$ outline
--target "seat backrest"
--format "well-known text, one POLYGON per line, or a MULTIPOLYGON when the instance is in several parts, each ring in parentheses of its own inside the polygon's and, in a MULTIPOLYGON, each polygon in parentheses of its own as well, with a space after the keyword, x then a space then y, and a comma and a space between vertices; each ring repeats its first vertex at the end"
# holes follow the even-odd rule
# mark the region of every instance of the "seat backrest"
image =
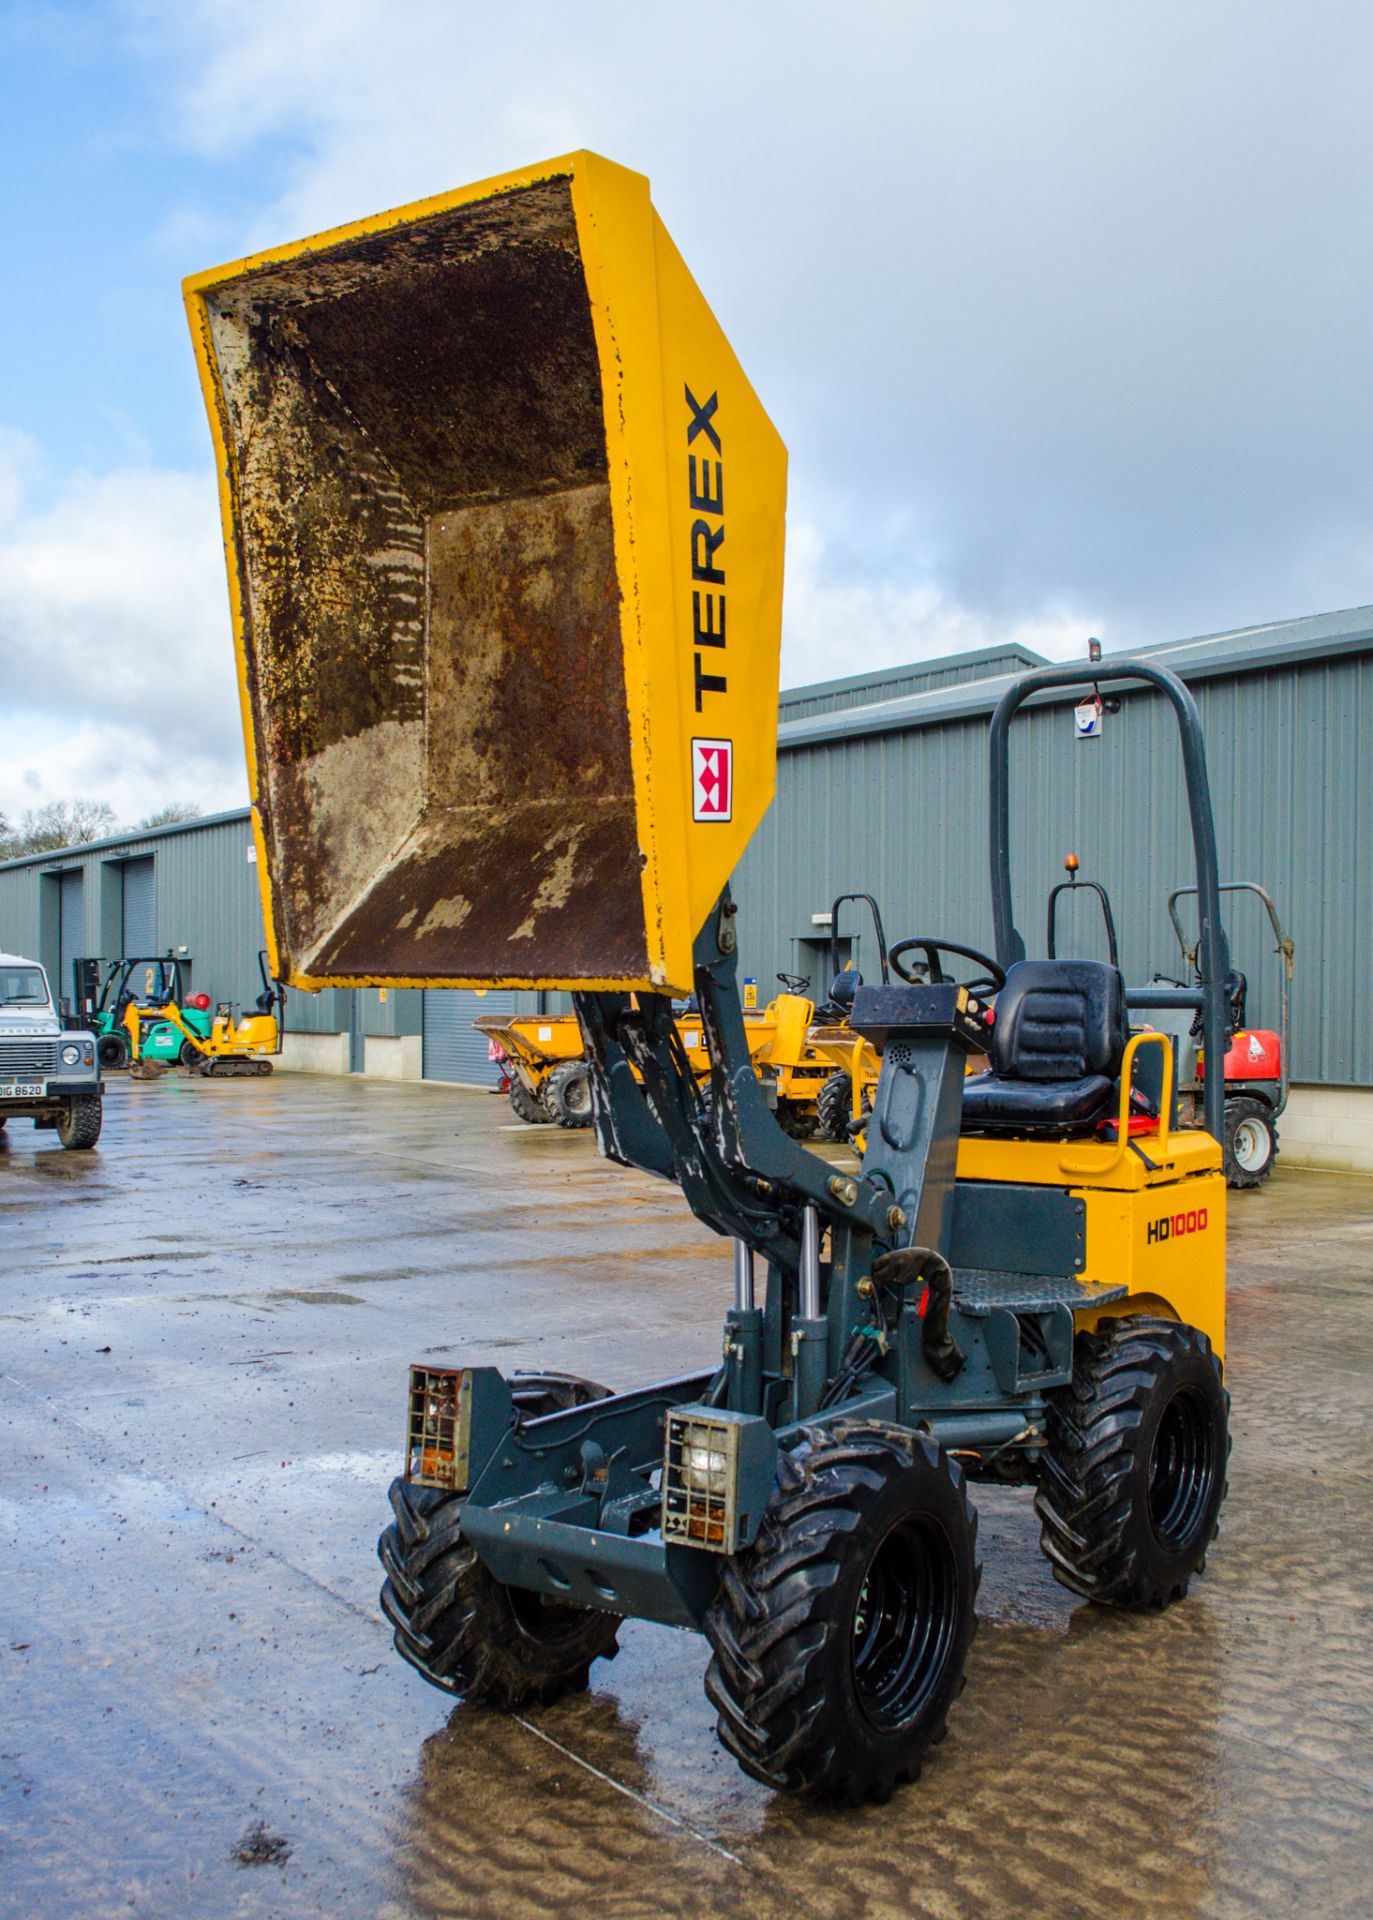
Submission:
POLYGON ((1117 1075, 1128 1037, 1123 978, 1117 969, 1100 961, 1023 961, 1011 966, 996 1001, 992 1043, 992 1066, 1003 1077, 1047 1082, 1076 1080, 1091 1074, 1117 1075))
POLYGON ((848 969, 837 974, 832 983, 830 991, 830 1000, 836 1006, 851 1009, 857 988, 863 984, 862 974, 852 969, 848 969))

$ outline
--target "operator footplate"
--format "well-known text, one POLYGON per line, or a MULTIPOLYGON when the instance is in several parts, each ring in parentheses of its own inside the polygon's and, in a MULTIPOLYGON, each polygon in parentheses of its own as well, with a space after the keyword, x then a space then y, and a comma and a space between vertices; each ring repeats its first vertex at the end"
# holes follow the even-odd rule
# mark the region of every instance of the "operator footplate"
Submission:
POLYGON ((1070 1276, 1041 1275, 956 1267, 953 1271, 954 1304, 971 1317, 983 1317, 999 1309, 1025 1313, 1044 1312, 1061 1305, 1074 1311, 1089 1310, 1125 1297, 1127 1286, 1086 1283, 1070 1276))

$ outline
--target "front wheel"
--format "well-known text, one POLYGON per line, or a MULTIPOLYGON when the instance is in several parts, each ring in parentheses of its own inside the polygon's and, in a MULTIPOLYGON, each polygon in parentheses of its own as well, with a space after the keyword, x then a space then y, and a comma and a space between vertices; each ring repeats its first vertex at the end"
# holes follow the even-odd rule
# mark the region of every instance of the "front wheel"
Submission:
MULTIPOLYGON (((566 1692, 586 1688, 591 1661, 616 1657, 619 1616, 550 1602, 535 1592, 504 1586, 488 1574, 460 1532, 462 1496, 396 1479, 389 1492, 395 1519, 382 1535, 377 1550, 386 1574, 380 1605, 393 1627, 395 1648, 428 1682, 444 1691, 505 1708, 550 1702, 566 1692)), ((608 1398, 608 1388, 582 1377, 559 1372, 515 1372, 509 1379, 515 1413, 520 1423, 608 1398)))
POLYGON ((530 1125, 543 1125, 551 1123, 552 1116, 544 1105, 539 1093, 531 1091, 526 1085, 518 1071, 512 1066, 508 1067, 509 1079, 509 1101, 514 1112, 521 1121, 530 1125))
POLYGON ((591 1662, 617 1653, 618 1616, 550 1601, 534 1591, 502 1585, 486 1569, 461 1533, 460 1518, 464 1496, 396 1479, 389 1492, 395 1519, 379 1540, 378 1554, 387 1576, 381 1592, 381 1607, 393 1628, 395 1648, 430 1684, 448 1693, 511 1710, 533 1703, 548 1704, 568 1691, 586 1688, 591 1662))
POLYGON ((1203 1570, 1226 1490, 1229 1402, 1219 1364, 1205 1335, 1188 1325, 1155 1317, 1129 1316, 1105 1322, 1097 1333, 1080 1334, 1075 1343, 1073 1381, 1048 1400, 1046 1447, 1036 1508, 1041 1520, 1041 1546, 1060 1583, 1091 1601, 1135 1611, 1157 1610, 1186 1594, 1191 1580, 1203 1570))
POLYGON ((551 1072, 542 1089, 542 1097, 549 1116, 560 1128, 577 1129, 589 1127, 592 1122, 592 1101, 589 1070, 585 1060, 564 1060, 551 1072))
POLYGON ((94 1147, 99 1140, 103 1122, 103 1100, 99 1094, 74 1095, 68 1102, 59 1117, 57 1125, 58 1138, 62 1147, 69 1150, 87 1150, 94 1147))
POLYGON ((1252 1188, 1264 1182, 1272 1172, 1277 1153, 1277 1132, 1272 1111, 1262 1100, 1247 1096, 1227 1099, 1224 1109, 1223 1165, 1227 1186, 1236 1189, 1252 1188))
POLYGON ((775 1789, 801 1790, 848 1803, 888 1799, 896 1784, 917 1778, 924 1754, 944 1736, 948 1711, 962 1689, 966 1656, 975 1630, 976 1522, 958 1468, 930 1436, 910 1429, 858 1423, 811 1431, 800 1446, 781 1457, 777 1484, 755 1545, 724 1563, 721 1589, 704 1622, 712 1653, 705 1689, 718 1714, 717 1737, 748 1774, 775 1789))

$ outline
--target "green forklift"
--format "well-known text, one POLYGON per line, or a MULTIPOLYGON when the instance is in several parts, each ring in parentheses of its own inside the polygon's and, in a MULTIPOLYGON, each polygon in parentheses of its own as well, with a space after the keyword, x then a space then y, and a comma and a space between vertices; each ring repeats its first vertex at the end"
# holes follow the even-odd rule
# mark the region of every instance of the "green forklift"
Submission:
MULTIPOLYGON (((79 1023, 95 1032, 101 1067, 108 1072, 129 1067, 132 1041, 126 1014, 131 1005, 150 1011, 175 1003, 191 1031, 204 1040, 209 1038, 213 1017, 211 998, 203 992, 184 998, 183 964, 172 950, 161 956, 129 956, 105 964, 98 956, 73 960, 73 994, 79 1023)), ((197 1054, 194 1045, 168 1021, 160 1020, 141 1024, 140 1055, 145 1062, 157 1066, 188 1065, 197 1054)))

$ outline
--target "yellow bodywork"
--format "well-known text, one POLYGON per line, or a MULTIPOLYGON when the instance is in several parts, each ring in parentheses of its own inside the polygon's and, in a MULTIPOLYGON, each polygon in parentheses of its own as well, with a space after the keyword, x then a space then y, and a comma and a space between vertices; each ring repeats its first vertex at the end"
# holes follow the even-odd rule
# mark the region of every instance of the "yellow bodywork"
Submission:
POLYGON ((770 1002, 763 1017, 771 1029, 765 1042, 750 1048, 755 1068, 769 1070, 779 1100, 788 1100, 800 1106, 814 1102, 833 1067, 813 1043, 814 1002, 803 995, 782 994, 770 1002))
POLYGON ((1219 1357, 1224 1355, 1226 1195, 1219 1145, 1206 1133, 1188 1130, 1173 1132, 1162 1150, 1158 1134, 1134 1134, 1129 1142, 1155 1163, 1151 1169, 1134 1150, 1119 1156, 1116 1145, 964 1135, 959 1144, 957 1171, 961 1180, 1052 1186, 1082 1197, 1086 1210, 1086 1263, 1081 1277, 1086 1284, 1127 1285, 1129 1297, 1077 1315, 1079 1325, 1091 1328, 1101 1317, 1158 1312, 1197 1327, 1208 1336, 1219 1357))
MULTIPOLYGON (((802 1104, 813 1102, 830 1069, 808 1044, 813 1003, 802 996, 780 995, 763 1010, 746 1010, 743 1019, 753 1067, 774 1080, 779 1098, 802 1104)), ((580 1028, 574 1014, 532 1015, 479 1015, 473 1027, 497 1042, 532 1094, 537 1096, 552 1070, 564 1060, 581 1058, 584 1050, 580 1028)), ((682 1014, 674 1021, 693 1073, 702 1081, 709 1073, 711 1065, 700 1015, 682 1014)))
POLYGON ((689 989, 693 941, 774 791, 786 464, 785 449, 655 211, 643 176, 581 151, 193 276, 184 292, 216 449, 250 783, 272 972, 297 986, 454 984, 689 989))
POLYGON ((1093 1328, 1101 1318, 1137 1313, 1161 1313, 1196 1327, 1208 1336, 1218 1357, 1223 1359, 1225 1340, 1226 1190, 1220 1146, 1208 1133, 1171 1129, 1166 1118, 1172 1107, 1174 1055, 1165 1035, 1145 1030, 1130 1037, 1122 1058, 1114 1140, 1069 1142, 961 1140, 958 1161, 958 1177, 1065 1186, 1084 1200, 1086 1220, 1085 1284, 1127 1286, 1128 1296, 1075 1315, 1078 1326, 1093 1328), (1148 1048, 1162 1053, 1160 1117, 1150 1122, 1131 1117, 1135 1060, 1148 1048))

